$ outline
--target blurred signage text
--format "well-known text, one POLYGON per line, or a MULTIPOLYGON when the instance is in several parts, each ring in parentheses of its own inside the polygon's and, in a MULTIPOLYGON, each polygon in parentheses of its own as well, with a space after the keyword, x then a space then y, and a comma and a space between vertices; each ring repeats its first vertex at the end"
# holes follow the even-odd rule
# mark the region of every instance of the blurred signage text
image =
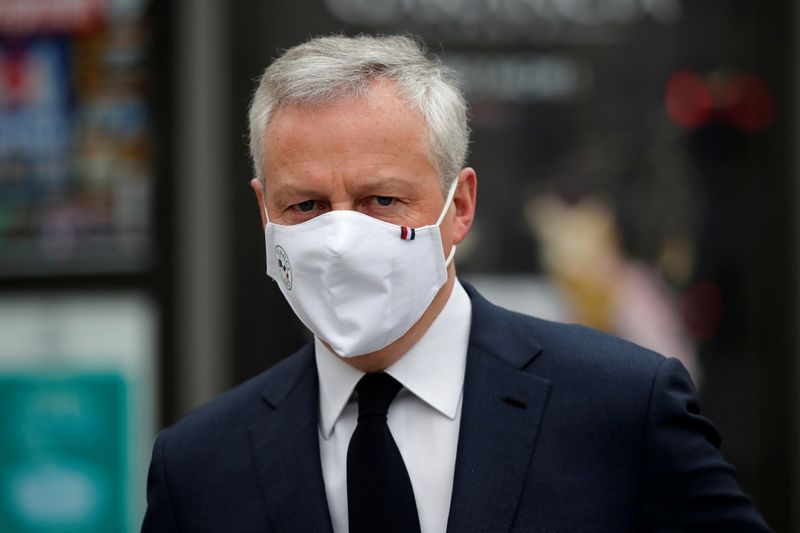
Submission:
POLYGON ((635 24, 647 20, 664 25, 676 24, 681 18, 684 12, 681 0, 451 0, 389 0, 378 2, 367 0, 325 0, 326 6, 333 15, 347 23, 371 26, 413 25, 434 26, 450 38, 503 39, 537 40, 562 38, 567 40, 602 39, 602 35, 580 35, 576 30, 587 32, 635 24))

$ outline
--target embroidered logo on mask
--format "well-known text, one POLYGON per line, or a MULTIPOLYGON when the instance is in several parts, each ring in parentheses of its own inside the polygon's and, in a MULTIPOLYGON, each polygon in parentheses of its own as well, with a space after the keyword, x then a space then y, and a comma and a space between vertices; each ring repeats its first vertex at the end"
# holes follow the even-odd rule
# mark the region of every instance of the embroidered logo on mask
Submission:
POLYGON ((276 246, 275 251, 276 262, 280 271, 283 282, 287 290, 292 290, 292 274, 291 267, 288 256, 285 251, 281 246, 276 246))

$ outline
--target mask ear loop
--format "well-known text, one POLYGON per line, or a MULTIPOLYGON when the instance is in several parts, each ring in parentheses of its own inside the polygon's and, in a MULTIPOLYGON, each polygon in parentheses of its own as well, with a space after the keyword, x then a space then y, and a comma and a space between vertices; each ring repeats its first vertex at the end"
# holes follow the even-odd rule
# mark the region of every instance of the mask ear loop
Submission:
POLYGON ((451 247, 451 250, 445 262, 445 266, 447 269, 450 265, 454 257, 455 252, 457 247, 454 243, 451 247))
POLYGON ((440 226, 451 204, 455 194, 457 188, 458 182, 458 178, 456 177, 453 182, 448 193, 444 207, 440 214, 436 223, 436 226, 440 226))
MULTIPOLYGON (((441 224, 452 202, 457 188, 458 182, 458 176, 453 181, 451 186, 443 209, 436 223, 436 225, 438 228, 441 224)), ((452 261, 454 257, 456 246, 454 243, 451 247, 450 252, 445 262, 445 267, 448 268, 452 261)))

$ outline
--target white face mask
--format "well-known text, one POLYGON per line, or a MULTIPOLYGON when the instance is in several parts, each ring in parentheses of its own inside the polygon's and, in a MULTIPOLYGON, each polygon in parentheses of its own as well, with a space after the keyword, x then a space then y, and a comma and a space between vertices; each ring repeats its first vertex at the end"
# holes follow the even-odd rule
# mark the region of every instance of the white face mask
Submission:
POLYGON ((341 357, 352 357, 380 350, 404 335, 420 318, 447 279, 447 269, 455 251, 454 245, 445 261, 439 227, 452 201, 457 185, 457 178, 451 187, 443 209, 436 224, 414 229, 396 225, 351 210, 333 210, 296 225, 278 225, 267 220, 265 231, 267 274, 275 280, 294 311, 302 322, 341 357))

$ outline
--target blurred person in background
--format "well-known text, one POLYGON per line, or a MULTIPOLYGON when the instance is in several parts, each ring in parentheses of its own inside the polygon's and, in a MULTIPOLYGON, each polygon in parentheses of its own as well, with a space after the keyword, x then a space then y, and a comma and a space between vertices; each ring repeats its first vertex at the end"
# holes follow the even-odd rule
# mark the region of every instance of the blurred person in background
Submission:
POLYGON ((314 340, 281 363, 198 410, 160 434, 154 447, 148 482, 148 508, 142 531, 609 531, 769 531, 718 451, 719 437, 711 423, 700 416, 691 379, 680 362, 587 328, 546 322, 495 307, 457 277, 453 254, 471 228, 476 204, 477 173, 465 165, 468 137, 465 101, 453 74, 408 37, 330 37, 316 38, 286 51, 263 74, 250 109, 251 152, 257 177, 252 181, 265 229, 267 269, 302 322, 314 333, 314 340))
POLYGON ((693 345, 683 326, 675 297, 666 285, 645 263, 628 256, 622 248, 620 233, 612 210, 601 198, 588 197, 572 203, 555 194, 530 199, 525 206, 526 217, 542 248, 542 263, 549 275, 562 290, 571 304, 573 320, 597 329, 610 332, 632 342, 677 359, 685 366, 696 385, 700 384, 701 374, 693 345))

